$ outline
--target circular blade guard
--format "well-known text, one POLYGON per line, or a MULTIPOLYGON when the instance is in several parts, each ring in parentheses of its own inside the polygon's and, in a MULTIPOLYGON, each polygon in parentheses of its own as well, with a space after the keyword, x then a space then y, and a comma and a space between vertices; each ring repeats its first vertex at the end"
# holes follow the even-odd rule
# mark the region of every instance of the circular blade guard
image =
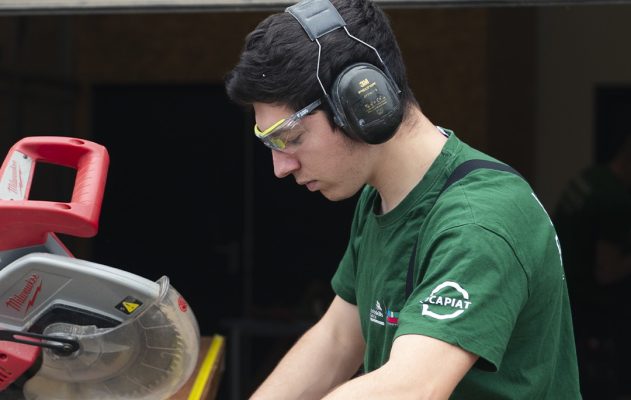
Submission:
POLYGON ((179 293, 169 285, 167 276, 157 282, 160 286, 160 297, 137 317, 114 328, 101 329, 94 326, 81 326, 63 323, 53 324, 46 328, 44 334, 78 338, 81 349, 71 356, 62 356, 48 350, 44 351, 43 365, 36 375, 25 384, 24 393, 27 400, 95 399, 148 400, 165 399, 177 392, 190 376, 196 365, 199 348, 199 329, 194 315, 179 293))

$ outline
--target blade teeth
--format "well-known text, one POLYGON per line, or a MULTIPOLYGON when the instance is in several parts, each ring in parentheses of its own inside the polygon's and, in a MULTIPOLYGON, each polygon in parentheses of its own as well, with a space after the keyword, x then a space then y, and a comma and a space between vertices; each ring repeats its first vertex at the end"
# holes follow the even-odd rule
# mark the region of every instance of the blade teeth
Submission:
MULTIPOLYGON (((156 397, 156 389, 160 389, 160 386, 164 385, 167 380, 174 377, 174 372, 183 373, 182 365, 185 359, 184 353, 186 344, 179 329, 174 329, 173 334, 173 348, 181 350, 170 355, 172 361, 165 370, 161 370, 155 369, 155 374, 145 380, 138 380, 122 375, 116 376, 100 383, 104 392, 108 392, 107 396, 98 398, 110 400, 154 400, 156 397), (121 384, 121 379, 126 379, 126 384, 121 384), (132 381, 134 385, 127 385, 132 381)), ((70 383, 62 382, 53 386, 58 389, 58 393, 47 392, 47 398, 64 398, 63 393, 70 385, 80 393, 89 393, 94 391, 94 382, 70 383), (55 397, 57 393, 59 396, 55 397)), ((124 370, 134 370, 134 365, 129 365, 124 370)), ((49 378, 41 377, 39 379, 51 381, 49 378)), ((93 399, 97 397, 89 397, 93 399)))

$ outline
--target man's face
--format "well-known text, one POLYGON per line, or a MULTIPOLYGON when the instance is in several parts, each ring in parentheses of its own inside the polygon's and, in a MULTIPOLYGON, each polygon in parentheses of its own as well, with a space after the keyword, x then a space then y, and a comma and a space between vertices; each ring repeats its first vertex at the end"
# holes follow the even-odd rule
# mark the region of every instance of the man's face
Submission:
MULTIPOLYGON (((330 200, 341 200, 352 196, 369 180, 370 174, 369 165, 373 146, 353 141, 337 129, 332 129, 323 111, 316 111, 315 113, 305 116, 300 121, 287 136, 291 140, 283 151, 271 150, 275 176, 281 178, 292 174, 299 185, 304 185, 311 191, 319 191, 330 200)), ((254 103, 256 124, 261 131, 265 131, 268 127, 273 126, 276 122, 293 114, 295 110, 283 105, 276 105, 265 103, 254 103)))

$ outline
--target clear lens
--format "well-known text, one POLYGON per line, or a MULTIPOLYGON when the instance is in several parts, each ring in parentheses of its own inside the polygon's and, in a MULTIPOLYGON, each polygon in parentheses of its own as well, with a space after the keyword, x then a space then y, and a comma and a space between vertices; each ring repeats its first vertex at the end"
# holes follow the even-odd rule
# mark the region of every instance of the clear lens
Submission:
POLYGON ((262 132, 256 124, 254 127, 254 133, 264 144, 272 149, 282 151, 286 151, 288 146, 296 142, 298 138, 304 131, 301 125, 299 124, 300 120, 317 108, 321 104, 321 100, 319 99, 285 119, 282 119, 262 132))
POLYGON ((298 138, 304 131, 304 129, 298 120, 293 119, 291 120, 287 120, 267 135, 259 138, 265 145, 273 149, 285 151, 295 143, 298 138))

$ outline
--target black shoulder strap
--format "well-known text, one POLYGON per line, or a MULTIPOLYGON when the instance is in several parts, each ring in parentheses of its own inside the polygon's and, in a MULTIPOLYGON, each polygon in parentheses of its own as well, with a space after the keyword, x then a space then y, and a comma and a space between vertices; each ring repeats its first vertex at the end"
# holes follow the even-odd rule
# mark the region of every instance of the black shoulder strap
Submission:
MULTIPOLYGON (((456 167, 445 183, 438 196, 438 197, 456 182, 475 170, 480 169, 490 169, 513 173, 523 179, 523 177, 515 170, 511 167, 505 164, 493 161, 476 159, 466 161, 456 167)), ((418 238, 417 236, 409 263, 408 268, 406 282, 406 299, 411 295, 413 288, 413 273, 418 242, 418 238)))
POLYGON ((466 161, 456 167, 444 185, 439 195, 439 196, 453 184, 467 175, 474 170, 486 168, 487 169, 492 169, 501 171, 510 172, 523 178, 518 172, 511 167, 505 164, 493 161, 475 159, 466 161))

